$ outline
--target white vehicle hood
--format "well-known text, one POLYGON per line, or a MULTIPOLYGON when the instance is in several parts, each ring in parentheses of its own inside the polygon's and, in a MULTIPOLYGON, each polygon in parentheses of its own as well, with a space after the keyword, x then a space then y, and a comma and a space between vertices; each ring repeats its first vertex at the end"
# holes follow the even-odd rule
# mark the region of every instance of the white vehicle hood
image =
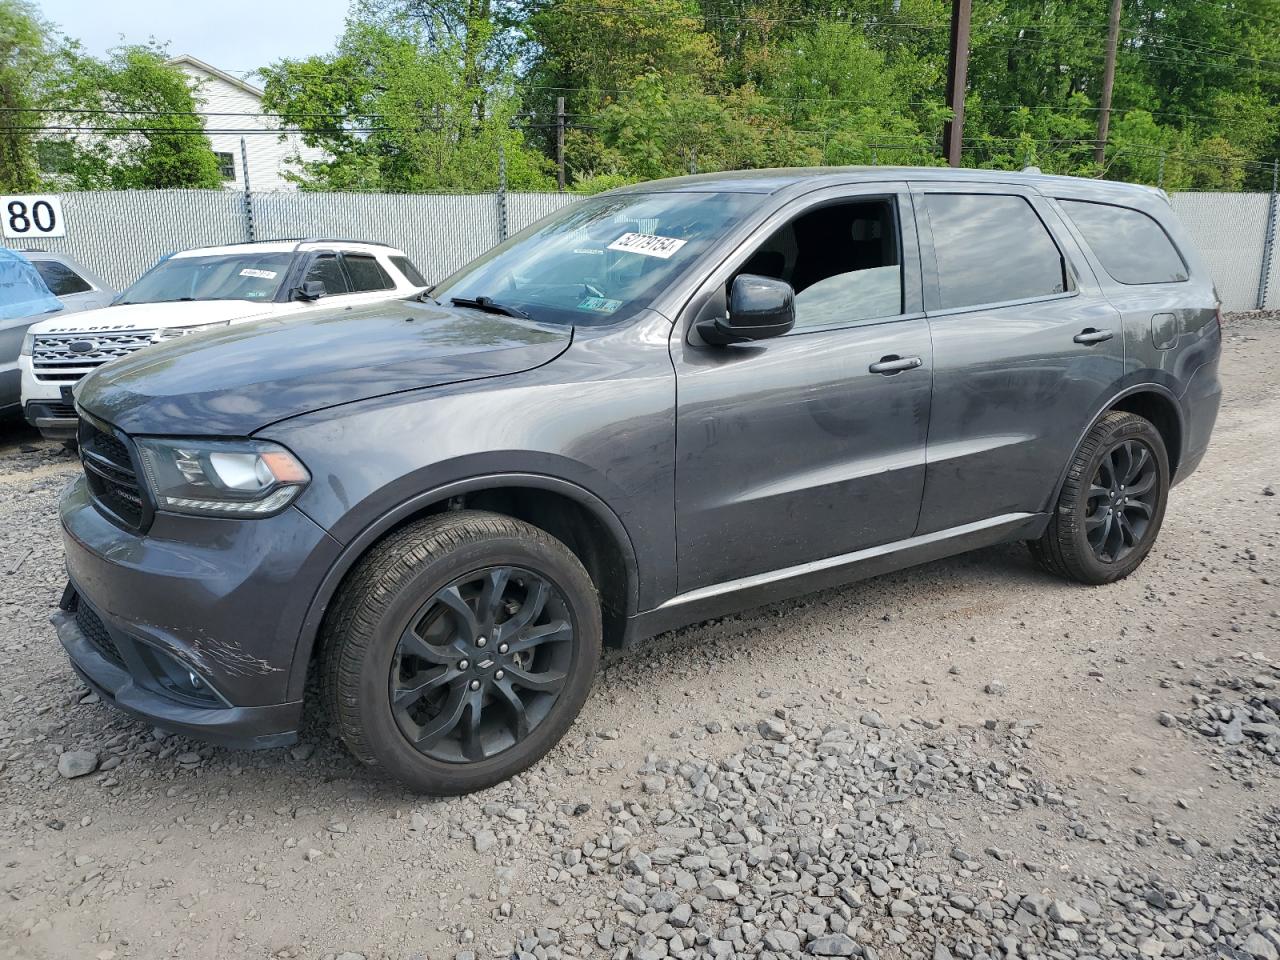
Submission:
POLYGON ((257 302, 242 300, 208 300, 114 305, 88 312, 54 316, 30 326, 30 333, 71 333, 178 328, 225 321, 236 323, 295 312, 301 304, 291 303, 257 302))

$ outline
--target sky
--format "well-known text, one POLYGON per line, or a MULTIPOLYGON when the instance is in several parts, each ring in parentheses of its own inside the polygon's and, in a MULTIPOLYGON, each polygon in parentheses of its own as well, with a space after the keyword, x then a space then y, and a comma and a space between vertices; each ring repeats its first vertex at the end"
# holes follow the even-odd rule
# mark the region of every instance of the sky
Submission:
POLYGON ((189 54, 227 72, 240 75, 284 57, 295 58, 330 51, 342 30, 350 0, 220 0, 211 4, 185 0, 35 0, 44 18, 56 24, 64 34, 80 40, 90 53, 100 55, 123 39, 127 42, 144 42, 153 37, 166 44, 172 55, 189 54))

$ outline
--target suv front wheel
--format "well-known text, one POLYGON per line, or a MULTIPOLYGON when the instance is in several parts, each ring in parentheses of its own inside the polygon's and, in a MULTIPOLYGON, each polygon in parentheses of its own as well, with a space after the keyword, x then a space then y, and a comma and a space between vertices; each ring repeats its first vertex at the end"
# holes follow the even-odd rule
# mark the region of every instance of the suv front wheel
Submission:
POLYGON ((1150 421, 1133 413, 1116 411, 1104 415, 1093 427, 1076 452, 1049 524, 1041 538, 1028 543, 1035 558, 1052 573, 1087 584, 1105 584, 1125 577, 1142 563, 1154 544, 1164 516, 1170 480, 1168 457, 1162 437, 1150 421))
POLYGON ((539 760, 566 732, 587 698, 600 658, 602 628, 598 595, 589 576, 570 549, 541 529, 505 516, 461 510, 420 520, 385 538, 349 574, 326 620, 322 640, 324 698, 344 741, 355 756, 420 791, 435 795, 465 794, 507 779, 539 760))

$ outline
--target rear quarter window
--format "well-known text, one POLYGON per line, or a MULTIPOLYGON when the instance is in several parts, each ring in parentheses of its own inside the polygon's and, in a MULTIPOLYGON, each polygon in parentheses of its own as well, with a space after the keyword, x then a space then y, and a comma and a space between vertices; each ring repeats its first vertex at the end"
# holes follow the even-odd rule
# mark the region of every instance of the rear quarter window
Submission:
POLYGON ((1108 274, 1117 282, 1128 285, 1139 285, 1186 281, 1189 275, 1185 262, 1166 232, 1153 217, 1134 209, 1110 204, 1058 198, 1060 205, 1078 229, 1108 274))
POLYGON ((61 262, 50 260, 34 260, 33 264, 53 296, 60 297, 86 292, 92 290, 92 286, 70 268, 61 262))

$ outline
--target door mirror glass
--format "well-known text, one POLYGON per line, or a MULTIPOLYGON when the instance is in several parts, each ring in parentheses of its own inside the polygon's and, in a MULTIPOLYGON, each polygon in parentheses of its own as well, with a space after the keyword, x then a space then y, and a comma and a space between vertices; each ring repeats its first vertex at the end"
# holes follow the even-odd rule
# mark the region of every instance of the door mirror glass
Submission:
POLYGON ((698 323, 697 328, 702 339, 709 344, 726 344, 766 339, 783 335, 791 330, 795 322, 795 296, 791 285, 784 281, 750 274, 741 274, 734 279, 730 292, 727 318, 709 318, 698 323))
POLYGON ((314 301, 319 299, 325 295, 326 291, 325 284, 319 280, 307 280, 294 290, 294 299, 304 301, 314 301))

